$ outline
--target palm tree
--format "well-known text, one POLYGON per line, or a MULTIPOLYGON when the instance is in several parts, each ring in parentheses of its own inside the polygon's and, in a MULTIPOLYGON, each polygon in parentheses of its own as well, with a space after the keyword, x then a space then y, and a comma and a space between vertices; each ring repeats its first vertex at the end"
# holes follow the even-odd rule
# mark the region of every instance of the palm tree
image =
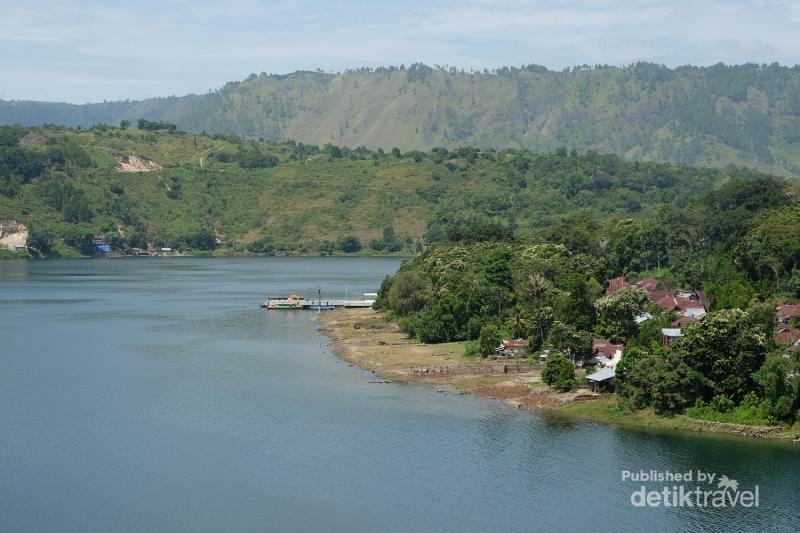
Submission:
POLYGON ((528 332, 530 331, 531 325, 530 321, 525 318, 525 311, 521 306, 517 305, 513 309, 510 317, 506 323, 506 327, 510 330, 515 338, 527 337, 528 332))
POLYGON ((528 283, 524 289, 528 298, 532 301, 538 303, 550 289, 552 285, 543 275, 537 273, 529 276, 528 283))

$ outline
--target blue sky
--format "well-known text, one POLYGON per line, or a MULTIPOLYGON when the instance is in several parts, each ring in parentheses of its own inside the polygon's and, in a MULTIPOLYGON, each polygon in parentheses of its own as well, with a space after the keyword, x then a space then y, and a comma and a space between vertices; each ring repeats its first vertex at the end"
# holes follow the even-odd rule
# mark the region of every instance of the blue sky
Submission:
POLYGON ((536 63, 556 69, 581 64, 627 64, 641 60, 676 66, 683 64, 706 65, 715 63, 776 62, 791 65, 800 63, 800 0, 563 0, 363 1, 331 0, 326 1, 176 0, 119 2, 114 1, 0 0, 0 98, 82 102, 203 93, 254 72, 284 73, 302 69, 342 70, 349 67, 409 64, 415 61, 477 69, 536 63))

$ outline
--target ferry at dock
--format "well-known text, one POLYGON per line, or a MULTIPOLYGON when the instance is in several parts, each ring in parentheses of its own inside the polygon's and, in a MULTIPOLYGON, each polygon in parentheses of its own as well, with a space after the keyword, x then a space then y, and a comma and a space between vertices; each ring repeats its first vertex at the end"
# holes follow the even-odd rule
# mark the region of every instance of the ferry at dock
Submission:
POLYGON ((261 307, 273 310, 300 310, 323 311, 341 308, 371 308, 377 296, 377 293, 364 293, 361 299, 355 300, 326 300, 319 298, 312 300, 307 299, 303 296, 297 295, 290 295, 286 297, 269 297, 262 302, 261 307))
POLYGON ((304 296, 294 295, 289 295, 288 297, 280 298, 268 298, 262 303, 262 307, 270 309, 283 309, 287 310, 300 309, 304 309, 307 305, 310 306, 311 302, 307 301, 304 296))

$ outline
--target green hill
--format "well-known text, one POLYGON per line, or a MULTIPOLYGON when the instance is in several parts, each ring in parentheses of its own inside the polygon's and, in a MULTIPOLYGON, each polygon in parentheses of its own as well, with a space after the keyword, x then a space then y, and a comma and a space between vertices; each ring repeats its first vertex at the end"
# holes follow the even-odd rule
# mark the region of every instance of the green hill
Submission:
MULTIPOLYGON (((165 124, 149 123, 150 130, 97 127, 89 129, 0 127, 0 220, 21 223, 30 228, 32 246, 48 256, 85 253, 94 235, 101 234, 118 250, 150 244, 180 248, 287 253, 326 253, 355 250, 354 236, 367 252, 416 251, 425 243, 448 237, 460 239, 512 231, 522 239, 558 230, 560 222, 568 219, 571 228, 599 227, 621 218, 654 215, 662 205, 685 206, 698 196, 735 176, 749 177, 752 172, 731 167, 725 169, 691 168, 667 164, 626 162, 618 157, 591 152, 582 155, 562 149, 549 153, 467 148, 408 152, 311 146, 293 142, 265 143, 229 136, 180 133, 165 124)), ((569 230, 580 240, 580 231, 569 230)))
POLYGON ((86 127, 100 122, 116 124, 123 118, 135 123, 140 118, 171 121, 185 131, 233 134, 275 142, 289 139, 319 145, 332 143, 344 146, 410 150, 471 145, 483 148, 516 148, 546 151, 562 147, 616 154, 631 160, 659 160, 690 165, 723 166, 731 163, 779 174, 800 174, 800 67, 756 65, 669 68, 643 63, 623 68, 611 67, 577 68, 556 72, 535 65, 481 73, 467 73, 415 64, 407 68, 364 69, 337 74, 299 72, 288 75, 253 75, 241 82, 230 82, 214 93, 126 102, 79 105, 33 102, 0 102, 0 123, 31 125, 49 123, 86 127))

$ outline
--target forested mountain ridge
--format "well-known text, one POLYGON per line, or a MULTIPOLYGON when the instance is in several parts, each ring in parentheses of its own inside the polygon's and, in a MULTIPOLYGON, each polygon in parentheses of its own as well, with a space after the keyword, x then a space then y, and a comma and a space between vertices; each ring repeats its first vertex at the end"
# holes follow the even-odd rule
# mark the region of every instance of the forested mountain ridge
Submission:
MULTIPOLYGON (((328 144, 322 147, 293 142, 265 143, 231 136, 182 133, 169 123, 141 122, 142 130, 99 126, 88 129, 0 127, 0 219, 26 225, 30 229, 33 254, 56 255, 84 253, 95 235, 102 235, 116 251, 152 245, 191 249, 222 249, 229 252, 308 253, 354 252, 361 248, 379 253, 400 251, 415 252, 429 243, 448 238, 464 241, 513 237, 526 241, 566 240, 573 249, 585 249, 614 231, 619 220, 656 220, 667 209, 690 208, 708 211, 701 198, 730 181, 760 179, 753 171, 732 167, 721 169, 695 168, 648 162, 627 162, 615 156, 559 150, 547 153, 469 148, 416 151, 352 149, 328 144)), ((721 207, 712 218, 720 224, 743 219, 734 208, 721 207)), ((656 246, 638 260, 643 268, 656 267, 662 259, 656 246)), ((676 232, 692 230, 678 219, 676 232)), ((730 228, 718 230, 721 239, 731 234, 730 228)))
POLYGON ((409 150, 470 145, 485 148, 518 148, 547 151, 562 147, 616 154, 631 160, 652 160, 718 167, 732 163, 780 174, 800 174, 800 67, 755 65, 667 68, 659 65, 642 63, 626 67, 575 68, 557 72, 536 65, 477 73, 432 68, 421 64, 400 68, 362 69, 338 74, 299 72, 288 75, 253 75, 208 94, 124 102, 79 105, 33 102, 0 102, 0 123, 29 125, 51 123, 85 127, 101 122, 115 125, 122 119, 166 120, 187 131, 232 134, 276 142, 292 139, 304 143, 409 150))

